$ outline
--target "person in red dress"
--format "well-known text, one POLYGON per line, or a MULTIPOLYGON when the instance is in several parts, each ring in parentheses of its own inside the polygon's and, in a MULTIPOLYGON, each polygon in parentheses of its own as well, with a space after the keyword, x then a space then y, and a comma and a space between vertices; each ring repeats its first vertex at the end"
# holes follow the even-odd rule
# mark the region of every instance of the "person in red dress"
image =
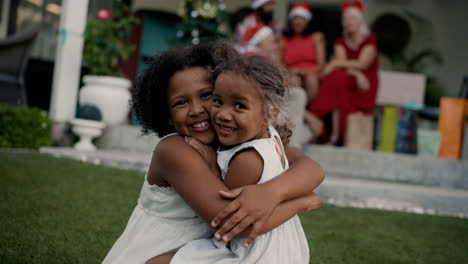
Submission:
POLYGON ((306 3, 295 3, 291 8, 289 15, 289 25, 280 41, 280 55, 282 63, 285 65, 291 74, 291 81, 294 87, 304 87, 307 94, 307 100, 310 104, 315 98, 319 88, 320 76, 326 62, 324 34, 320 32, 316 32, 312 33, 308 24, 312 18, 311 6, 306 3))
POLYGON ((355 112, 361 112, 365 114, 372 114, 375 103, 378 85, 378 68, 377 41, 375 35, 370 33, 363 19, 362 15, 364 8, 362 1, 358 0, 352 2, 347 0, 342 3, 342 21, 344 29, 344 36, 335 41, 334 50, 334 58, 326 66, 323 73, 324 77, 316 99, 309 107, 309 112, 305 114, 306 121, 314 132, 314 135, 319 135, 319 141, 326 143, 335 145, 340 139, 344 139, 346 127, 347 114, 355 112), (332 118, 331 127, 331 132, 327 132, 323 122, 323 117, 331 113, 332 118))

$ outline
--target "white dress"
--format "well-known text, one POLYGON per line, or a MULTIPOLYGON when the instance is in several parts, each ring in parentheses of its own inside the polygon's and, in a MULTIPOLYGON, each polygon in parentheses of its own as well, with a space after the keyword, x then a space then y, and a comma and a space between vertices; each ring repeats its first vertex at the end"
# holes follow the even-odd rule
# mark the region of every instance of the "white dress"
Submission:
POLYGON ((140 263, 145 263, 148 259, 178 248, 195 239, 206 238, 210 237, 213 233, 208 224, 192 210, 180 196, 172 187, 160 187, 156 185, 150 185, 145 175, 145 180, 143 184, 137 205, 134 210, 123 233, 115 243, 112 248, 108 253, 103 263, 123 263, 127 264, 140 263))
MULTIPOLYGON (((234 239, 227 243, 217 240, 213 237, 206 239, 199 239, 188 243, 177 251, 170 264, 195 263, 266 263, 270 264, 275 263, 285 263, 304 264, 309 263, 309 250, 307 241, 298 216, 296 215, 270 232, 257 236, 253 243, 247 249, 243 245, 244 239, 234 239)), ((262 183, 272 179, 288 168, 288 164, 280 138, 276 131, 269 126, 270 138, 250 141, 228 150, 218 151, 218 164, 224 179, 228 168, 229 162, 236 153, 247 148, 253 148, 260 154, 264 162, 263 173, 258 183, 262 183), (276 146, 276 142, 280 146, 279 150, 286 163, 284 169, 283 167, 276 146)))

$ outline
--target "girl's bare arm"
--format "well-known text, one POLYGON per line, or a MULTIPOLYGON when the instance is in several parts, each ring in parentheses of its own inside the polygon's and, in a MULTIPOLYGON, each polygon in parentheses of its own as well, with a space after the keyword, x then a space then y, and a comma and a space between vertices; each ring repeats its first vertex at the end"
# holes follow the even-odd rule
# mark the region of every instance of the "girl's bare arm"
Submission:
MULTIPOLYGON (((279 197, 284 198, 293 197, 299 195, 294 189, 295 194, 287 195, 282 194, 277 196, 271 193, 272 187, 259 185, 253 186, 246 191, 242 192, 237 199, 232 202, 223 198, 218 192, 229 190, 217 176, 213 174, 199 154, 186 143, 182 137, 173 136, 166 139, 159 144, 154 153, 148 174, 153 174, 164 175, 165 180, 172 186, 197 213, 209 223, 220 212, 229 206, 237 208, 234 212, 250 216, 253 222, 265 223, 270 221, 279 222, 275 218, 282 218, 291 210, 287 208, 282 204, 268 220, 262 215, 257 214, 258 205, 268 211, 273 211, 278 204, 279 197), (272 199, 257 200, 257 196, 270 197, 272 199)), ((319 176, 324 174, 321 168, 310 164, 304 166, 305 162, 295 157, 289 171, 293 169, 292 174, 297 174, 294 173, 296 165, 300 167, 308 169, 313 168, 320 171, 308 171, 300 174, 300 176, 313 174, 319 176)), ((243 218, 239 219, 234 215, 227 219, 234 227, 238 225, 243 218)), ((315 184, 308 184, 309 188, 308 192, 298 186, 299 193, 305 193, 310 194, 315 187, 315 184)), ((297 212, 302 211, 296 208, 304 207, 304 201, 299 205, 294 206, 297 212)), ((280 176, 286 182, 289 178, 280 176)), ((257 226, 257 230, 264 230, 257 226)), ((218 219, 224 219, 224 217, 218 217, 218 219)), ((273 228, 281 224, 277 223, 273 228)))

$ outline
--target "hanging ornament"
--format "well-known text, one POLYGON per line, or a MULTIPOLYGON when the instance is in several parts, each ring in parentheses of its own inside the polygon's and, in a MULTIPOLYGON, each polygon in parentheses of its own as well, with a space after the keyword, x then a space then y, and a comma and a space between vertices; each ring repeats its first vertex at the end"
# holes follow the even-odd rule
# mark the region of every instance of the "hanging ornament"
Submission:
POLYGON ((193 5, 194 7, 201 16, 208 19, 211 19, 216 17, 218 13, 218 4, 214 1, 216 0, 196 0, 198 1, 194 1, 193 5))
POLYGON ((179 38, 182 38, 184 34, 185 33, 181 30, 179 30, 176 32, 176 36, 179 38))
POLYGON ((100 9, 97 13, 97 18, 100 20, 104 21, 110 18, 111 16, 111 12, 107 9, 100 9))
POLYGON ((198 17, 198 12, 195 10, 193 10, 190 15, 191 15, 192 18, 194 18, 198 17))
POLYGON ((221 3, 221 5, 220 3, 218 7, 220 11, 221 9, 222 11, 226 9, 226 7, 224 3, 221 3))
POLYGON ((199 37, 199 30, 197 29, 193 29, 191 33, 192 37, 197 38, 199 37))
POLYGON ((193 38, 192 40, 192 44, 197 45, 200 43, 200 39, 198 38, 193 38))

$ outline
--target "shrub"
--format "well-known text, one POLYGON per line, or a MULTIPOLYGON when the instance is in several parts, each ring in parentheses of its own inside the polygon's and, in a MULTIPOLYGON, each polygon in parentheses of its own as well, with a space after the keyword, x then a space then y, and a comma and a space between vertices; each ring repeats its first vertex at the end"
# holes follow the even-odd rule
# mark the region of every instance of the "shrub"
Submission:
POLYGON ((90 69, 89 74, 97 75, 116 76, 121 76, 120 65, 135 51, 129 40, 132 27, 140 22, 136 16, 132 14, 130 8, 121 0, 113 0, 113 8, 112 12, 106 9, 102 9, 98 12, 98 16, 88 20, 84 36, 83 60, 90 69))
POLYGON ((0 148, 31 148, 36 149, 42 146, 51 146, 51 122, 46 112, 38 108, 33 108, 15 107, 7 105, 0 105, 0 148))

